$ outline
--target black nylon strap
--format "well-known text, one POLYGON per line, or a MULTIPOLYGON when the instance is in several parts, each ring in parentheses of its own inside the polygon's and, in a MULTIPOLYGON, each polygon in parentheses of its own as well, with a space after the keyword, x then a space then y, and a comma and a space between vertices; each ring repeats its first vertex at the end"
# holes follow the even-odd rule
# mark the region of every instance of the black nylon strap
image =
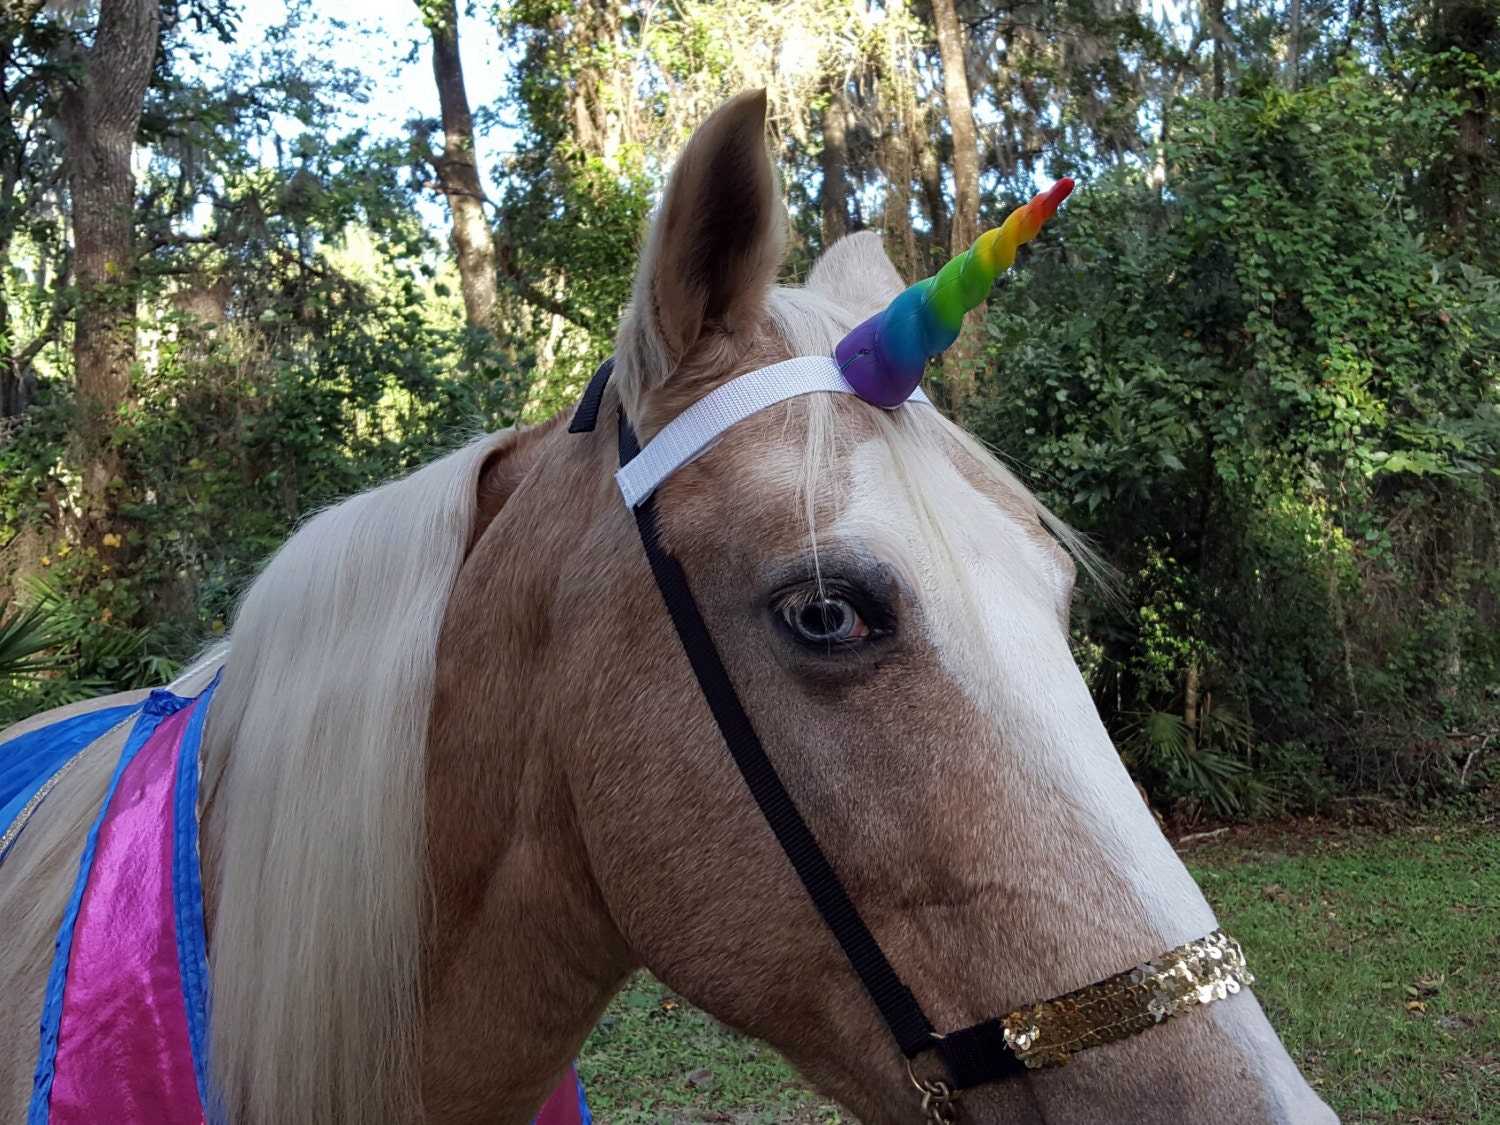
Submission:
MULTIPOLYGON (((741 703, 695 602, 680 562, 661 545, 653 496, 635 510, 637 528, 657 586, 701 690, 744 781, 823 920, 839 944, 903 1052, 909 1059, 934 1047, 944 1062, 955 1091, 1027 1072, 1005 1041, 1001 1021, 991 1020, 938 1038, 913 993, 900 979, 871 933, 796 807, 765 751, 741 703)), ((576 409, 569 433, 594 431, 614 362, 612 357, 596 370, 576 409)), ((622 410, 619 417, 619 459, 622 467, 640 452, 636 437, 622 410)))
POLYGON ((937 1051, 944 1061, 955 1089, 965 1089, 998 1079, 1025 1074, 1028 1068, 1014 1053, 1005 1039, 1003 1025, 998 1019, 991 1019, 945 1036, 936 1043, 937 1051))
POLYGON ((604 394, 615 363, 614 358, 610 357, 601 364, 592 377, 578 403, 568 431, 575 434, 593 431, 596 426, 599 412, 604 394))
MULTIPOLYGON (((887 1024, 903 1053, 909 1058, 934 1045, 933 1029, 913 994, 900 979, 857 910, 769 760, 741 704, 689 588, 685 574, 678 560, 661 546, 653 496, 635 509, 638 531, 660 593, 709 707, 748 788, 816 907, 887 1024)), ((635 437, 622 412, 620 418, 620 459, 622 467, 639 452, 635 437)))

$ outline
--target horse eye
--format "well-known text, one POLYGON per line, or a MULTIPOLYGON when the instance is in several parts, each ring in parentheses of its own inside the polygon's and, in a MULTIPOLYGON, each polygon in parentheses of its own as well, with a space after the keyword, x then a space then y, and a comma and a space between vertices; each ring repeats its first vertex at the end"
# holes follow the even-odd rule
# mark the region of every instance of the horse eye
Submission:
POLYGON ((784 620, 799 640, 810 644, 831 645, 864 638, 870 635, 870 628, 848 600, 838 597, 819 597, 808 601, 797 602, 787 605, 782 612, 784 620))

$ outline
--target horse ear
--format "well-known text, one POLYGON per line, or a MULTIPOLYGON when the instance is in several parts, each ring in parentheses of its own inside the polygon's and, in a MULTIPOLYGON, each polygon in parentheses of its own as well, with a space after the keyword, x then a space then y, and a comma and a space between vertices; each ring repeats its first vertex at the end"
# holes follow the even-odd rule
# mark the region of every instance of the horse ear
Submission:
POLYGON ((628 412, 638 418, 643 398, 666 383, 701 342, 708 340, 744 344, 760 324, 766 292, 783 260, 785 216, 765 142, 766 96, 762 90, 741 94, 716 110, 692 135, 677 161, 638 267, 630 305, 616 341, 617 379, 628 412))
POLYGON ((809 289, 820 291, 862 320, 881 312, 907 286, 885 252, 881 235, 873 231, 860 231, 838 239, 813 265, 807 283, 809 289))

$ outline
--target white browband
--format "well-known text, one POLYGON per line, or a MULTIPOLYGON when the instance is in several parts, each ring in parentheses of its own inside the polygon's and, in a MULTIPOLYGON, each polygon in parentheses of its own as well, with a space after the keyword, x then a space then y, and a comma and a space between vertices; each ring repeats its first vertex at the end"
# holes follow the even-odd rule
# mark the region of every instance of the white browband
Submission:
MULTIPOLYGON (((765 367, 738 377, 710 392, 671 421, 626 465, 617 470, 616 479, 627 507, 632 510, 652 495, 670 475, 705 452, 727 429, 768 407, 797 396, 820 392, 855 393, 842 375, 837 361, 831 356, 803 356, 765 367)), ((931 404, 919 386, 907 401, 931 404)))

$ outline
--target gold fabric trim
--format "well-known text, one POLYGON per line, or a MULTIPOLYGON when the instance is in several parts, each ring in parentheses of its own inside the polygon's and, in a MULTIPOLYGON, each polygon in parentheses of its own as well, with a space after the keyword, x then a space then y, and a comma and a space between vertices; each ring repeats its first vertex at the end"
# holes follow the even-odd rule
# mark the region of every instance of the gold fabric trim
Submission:
POLYGON ((1240 944, 1220 929, 1203 938, 1183 945, 1157 959, 1065 995, 1019 1009, 1002 1020, 1005 1040, 1027 1067, 1036 1068, 1065 1063, 1078 1051, 1126 1039, 1196 1006, 1222 999, 1253 983, 1240 944))

